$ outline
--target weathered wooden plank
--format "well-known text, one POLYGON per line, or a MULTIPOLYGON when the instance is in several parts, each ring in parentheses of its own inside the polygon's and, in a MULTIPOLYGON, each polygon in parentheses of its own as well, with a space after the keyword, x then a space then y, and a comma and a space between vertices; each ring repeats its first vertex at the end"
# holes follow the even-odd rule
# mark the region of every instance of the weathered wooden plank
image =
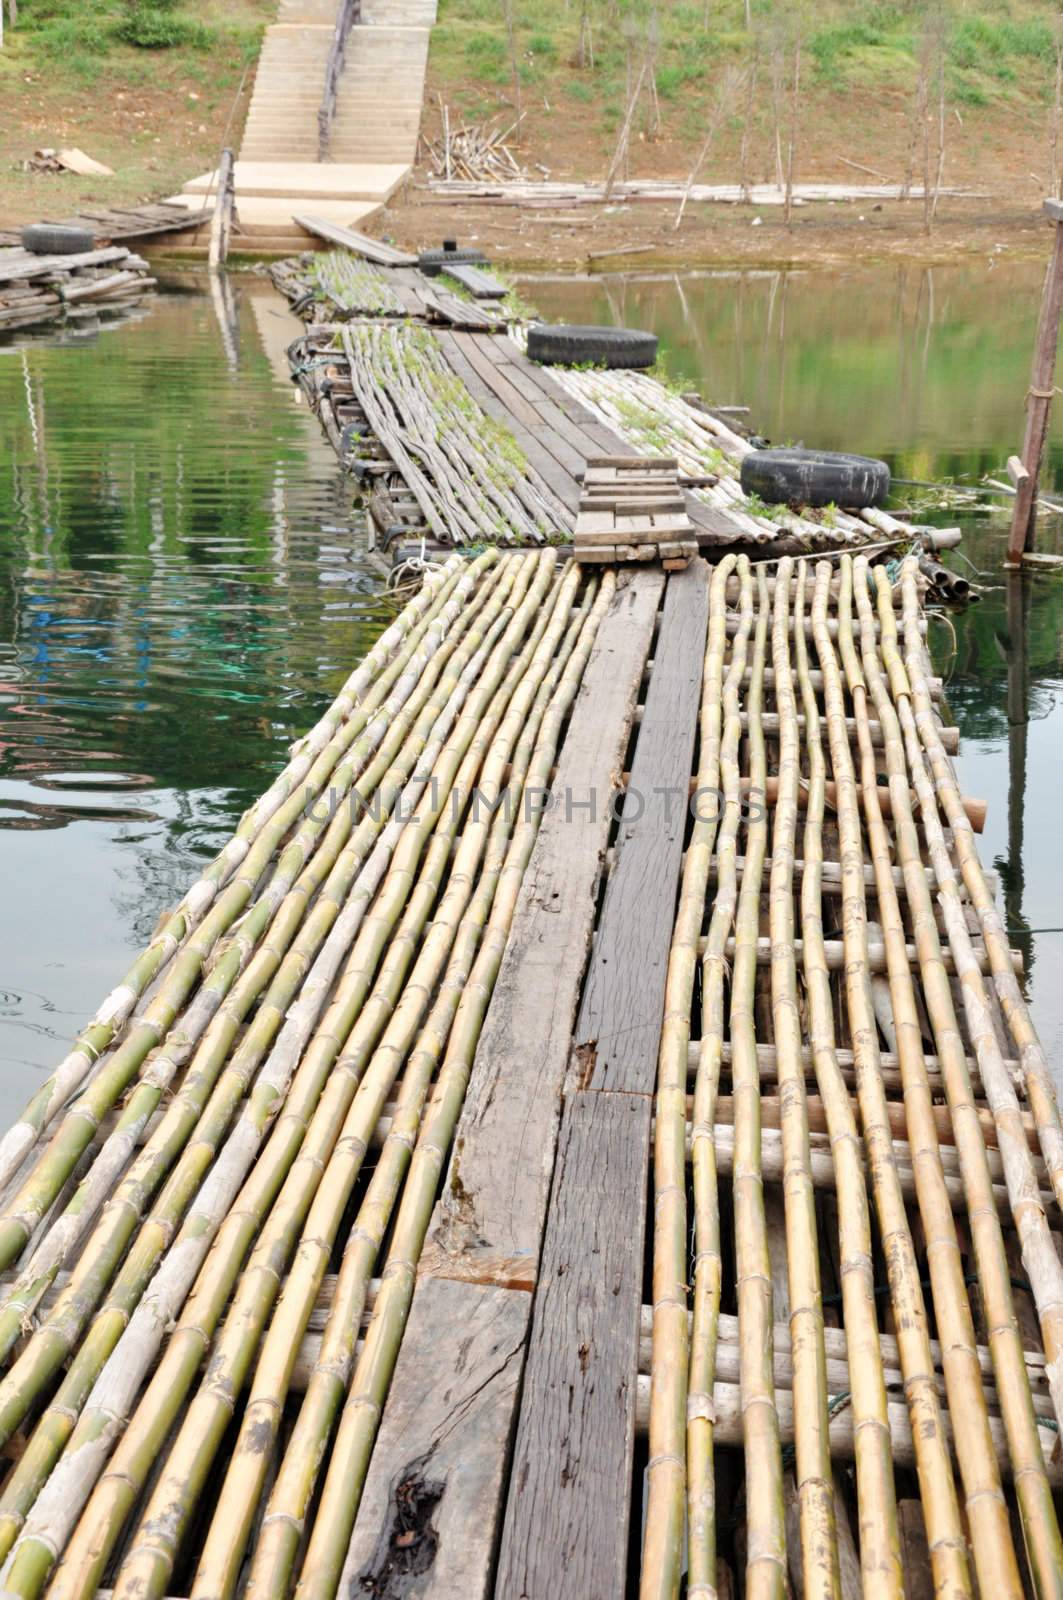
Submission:
POLYGON ((708 618, 709 567, 700 559, 668 580, 662 622, 628 789, 633 803, 620 820, 617 861, 606 890, 598 937, 588 974, 575 1035, 583 1086, 652 1093, 664 998, 664 986, 680 868, 708 618))
POLYGON ((310 214, 293 215, 292 220, 306 231, 329 242, 351 250, 380 265, 407 266, 416 266, 416 257, 349 228, 310 214))
POLYGON ((470 264, 456 263, 445 268, 446 273, 477 299, 501 299, 506 293, 505 287, 493 274, 470 264))
POLYGON ((616 596, 601 624, 558 763, 551 806, 543 818, 476 1057, 444 1193, 429 1237, 433 1270, 447 1276, 480 1253, 538 1258, 554 1154, 561 1087, 566 1073, 579 992, 591 934, 596 887, 609 834, 611 799, 622 771, 628 737, 664 581, 661 572, 640 568, 618 586, 616 596))
POLYGON ((469 1573, 490 1574, 502 1511, 509 1440, 531 1300, 525 1292, 432 1278, 418 1284, 351 1541, 340 1592, 353 1595, 432 1596, 437 1600, 468 1600, 477 1591, 469 1585, 469 1573), (442 1360, 444 1350, 457 1358, 452 1366, 442 1360))
POLYGON ((469 363, 505 408, 508 414, 529 428, 535 427, 540 420, 534 408, 528 404, 508 380, 503 365, 494 358, 494 350, 505 341, 473 334, 456 333, 454 337, 469 363))
POLYGON ((625 1589, 639 1350, 643 1265, 643 1225, 632 1229, 632 1221, 645 1215, 652 1100, 649 1095, 577 1093, 566 1099, 522 1394, 495 1594, 548 1600, 615 1600, 625 1589))

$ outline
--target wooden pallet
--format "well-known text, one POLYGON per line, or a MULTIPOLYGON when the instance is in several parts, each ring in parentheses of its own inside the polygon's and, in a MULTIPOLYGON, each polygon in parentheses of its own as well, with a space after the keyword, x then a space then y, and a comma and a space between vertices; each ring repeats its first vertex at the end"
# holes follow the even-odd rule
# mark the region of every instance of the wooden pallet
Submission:
POLYGON ((576 560, 591 564, 662 560, 668 570, 682 570, 697 552, 696 533, 689 516, 675 457, 642 457, 615 455, 588 457, 574 534, 576 560))

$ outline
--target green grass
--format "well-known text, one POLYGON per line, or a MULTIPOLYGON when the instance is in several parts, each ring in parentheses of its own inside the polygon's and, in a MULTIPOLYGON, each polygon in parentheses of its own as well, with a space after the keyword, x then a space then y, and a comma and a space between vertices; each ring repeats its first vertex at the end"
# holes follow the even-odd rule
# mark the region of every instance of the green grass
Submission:
MULTIPOLYGON (((926 16, 942 17, 948 94, 958 105, 1049 102, 1053 88, 1056 42, 1063 30, 1055 0, 816 0, 752 0, 753 30, 745 27, 745 0, 708 0, 708 4, 653 5, 650 0, 588 0, 593 40, 593 65, 580 62, 581 0, 513 0, 520 80, 589 107, 589 117, 601 131, 615 127, 623 112, 630 60, 640 60, 656 28, 656 80, 659 99, 668 104, 676 125, 696 125, 712 102, 725 68, 749 64, 755 45, 760 61, 762 102, 766 98, 771 53, 781 48, 789 58, 795 31, 801 34, 806 87, 814 91, 894 91, 910 94, 916 82, 926 16)), ((440 19, 432 39, 432 80, 456 105, 465 108, 475 86, 492 92, 480 97, 503 115, 511 103, 513 71, 502 0, 441 0, 440 19)))
POLYGON ((172 53, 202 58, 234 52, 246 62, 255 59, 260 42, 267 7, 260 5, 210 6, 199 0, 21 0, 18 28, 10 36, 36 64, 93 77, 104 60, 127 60, 131 49, 147 61, 172 53))

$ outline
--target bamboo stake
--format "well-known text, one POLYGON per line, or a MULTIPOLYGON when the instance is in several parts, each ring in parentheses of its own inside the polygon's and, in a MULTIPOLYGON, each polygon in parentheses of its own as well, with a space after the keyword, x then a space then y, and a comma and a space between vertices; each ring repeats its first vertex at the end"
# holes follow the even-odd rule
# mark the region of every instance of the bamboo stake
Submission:
MULTIPOLYGON (((648 1470, 649 1502, 642 1582, 643 1593, 676 1591, 681 1554, 684 1426, 689 1474, 688 1518, 690 1547, 688 1593, 714 1595, 715 1553, 711 1410, 699 1405, 699 1396, 712 1391, 712 1327, 719 1298, 720 1260, 718 1237, 712 1245, 713 1218, 719 1236, 715 1176, 705 1172, 694 1131, 696 1242, 694 1281, 696 1343, 690 1361, 690 1396, 687 1400, 686 1225, 685 1145, 686 1067, 700 930, 716 827, 715 807, 709 818, 696 817, 685 857, 675 930, 669 957, 658 1072, 655 1173, 654 1314, 656 1415, 651 1417, 651 1457, 648 1470), (707 1339, 701 1338, 701 1321, 709 1317, 707 1339), (661 1399, 667 1399, 667 1409, 661 1417, 661 1399)), ((726 580, 735 560, 726 556, 715 570, 710 587, 709 622, 702 678, 698 788, 714 795, 719 783, 720 695, 726 636, 723 625, 726 580)))
POLYGON ((815 1200, 811 1171, 808 1116, 801 1056, 802 1037, 794 941, 794 865, 800 772, 798 727, 789 645, 791 560, 785 557, 778 570, 772 633, 772 658, 780 726, 779 796, 775 812, 769 887, 773 1026, 782 1112, 786 1245, 793 1365, 797 1487, 803 1590, 805 1597, 840 1597, 841 1581, 834 1513, 834 1494, 828 1430, 828 1404, 815 1200))
MULTIPOLYGON (((905 949, 905 929, 892 872, 891 837, 883 822, 877 796, 878 780, 868 731, 868 685, 880 687, 872 641, 866 639, 862 663, 852 637, 852 562, 847 556, 842 563, 843 588, 838 601, 842 658, 858 727, 864 810, 876 875, 878 912, 887 949, 889 984, 921 1220, 926 1239, 934 1308, 945 1354, 945 1378, 967 1506, 976 1575, 982 1592, 1022 1596, 1022 1586, 982 1388, 973 1323, 964 1283, 964 1267, 942 1167, 929 1083, 923 1062, 922 1029, 912 975, 905 949)), ((908 779, 892 705, 875 699, 881 716, 886 714, 887 754, 896 840, 902 869, 918 863, 907 884, 921 961, 923 989, 941 1059, 954 1043, 962 1051, 933 918, 919 914, 930 902, 908 797, 908 779)))
MULTIPOLYGON (((813 1066, 826 1113, 837 1182, 841 1284, 849 1375, 854 1429, 861 1568, 866 1592, 900 1600, 903 1588, 889 1421, 876 1309, 870 1216, 861 1144, 849 1092, 838 1062, 830 979, 824 952, 822 905, 823 832, 826 783, 819 710, 808 661, 808 648, 804 629, 794 635, 795 665, 805 714, 809 763, 809 793, 803 841, 804 867, 801 895, 803 966, 813 1066)), ((796 610, 803 610, 807 565, 798 565, 796 610)))
POLYGON ((941 804, 953 835, 953 842, 966 889, 979 918, 997 992, 1010 1031, 1018 1049, 1024 1090, 1037 1124, 1041 1146, 1058 1203, 1063 1207, 1063 1130, 1051 1070, 1010 962, 1007 937, 995 901, 987 884, 968 821, 959 797, 954 771, 941 744, 926 687, 927 674, 923 661, 924 648, 918 629, 918 605, 915 564, 906 562, 902 572, 903 612, 905 636, 905 665, 911 686, 913 712, 941 804))
POLYGON ((844 727, 845 706, 836 656, 827 623, 827 592, 832 570, 827 562, 817 565, 812 632, 824 680, 827 731, 836 787, 844 885, 843 900, 844 937, 847 951, 846 994, 857 1071, 858 1097, 880 1230, 888 1268, 913 1438, 916 1448, 924 1515, 935 1582, 941 1594, 971 1595, 965 1536, 960 1518, 952 1469, 943 1435, 940 1403, 933 1383, 928 1328, 912 1238, 907 1221, 880 1072, 878 1038, 866 955, 867 926, 860 817, 852 757, 844 727))
POLYGON ((745 1593, 753 1600, 782 1600, 786 1586, 785 1516, 780 1442, 772 1373, 772 1282, 763 1195, 759 1075, 756 1050, 755 1000, 760 893, 767 842, 767 812, 763 802, 766 779, 766 754, 760 719, 768 614, 766 574, 759 568, 756 625, 751 676, 747 698, 750 795, 762 801, 747 817, 746 858, 735 919, 735 952, 730 1004, 735 1140, 733 1187, 748 1541, 745 1593))

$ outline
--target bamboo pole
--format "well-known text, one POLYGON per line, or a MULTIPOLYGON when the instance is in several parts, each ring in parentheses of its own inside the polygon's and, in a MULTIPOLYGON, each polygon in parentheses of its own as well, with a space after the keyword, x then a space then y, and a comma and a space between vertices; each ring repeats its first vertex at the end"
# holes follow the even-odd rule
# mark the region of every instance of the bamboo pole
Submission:
MULTIPOLYGON (((772 632, 772 657, 780 731, 778 767, 779 797, 774 816, 769 889, 769 928, 772 947, 771 973, 773 1026, 782 1112, 786 1249, 793 1362, 797 1496, 804 1597, 840 1597, 841 1580, 834 1512, 834 1495, 828 1431, 828 1405, 815 1200, 811 1171, 808 1116, 801 1056, 802 1036, 794 939, 794 866, 800 774, 799 741, 789 642, 790 587, 793 563, 785 557, 778 570, 772 632)), ((759 1064, 754 1059, 759 1096, 759 1064)))
MULTIPOLYGON (((687 1514, 689 1529, 688 1595, 715 1595, 715 1524, 711 1409, 699 1404, 700 1395, 713 1392, 713 1326, 719 1301, 720 1271, 718 1208, 711 1147, 699 1149, 698 1129, 706 1091, 700 1075, 695 1093, 694 1174, 695 1196, 694 1335, 687 1392, 688 1337, 686 1302, 686 1066, 697 961, 697 948, 716 827, 715 812, 706 819, 696 815, 684 862, 680 897, 668 968, 658 1070, 655 1158, 654 1292, 656 1413, 651 1416, 651 1457, 648 1469, 649 1498, 642 1578, 642 1595, 677 1593, 681 1556, 684 1480, 689 1475, 687 1514), (684 1474, 684 1428, 687 1470, 684 1474)), ((718 786, 726 581, 735 559, 726 556, 715 570, 710 587, 709 620, 702 678, 698 788, 714 794, 718 786)), ((713 1123, 710 1089, 708 1125, 713 1123)))
POLYGON ((844 938, 849 958, 846 969, 846 997, 856 1062, 859 1103, 883 1248, 887 1262, 913 1437, 916 1447, 922 1502, 935 1584, 941 1593, 971 1595, 965 1540, 950 1462, 942 1430, 940 1405, 933 1381, 926 1311, 897 1168, 879 1063, 878 1037, 867 960, 867 922, 860 815, 852 757, 844 726, 845 706, 835 650, 827 623, 827 590, 832 570, 826 562, 817 565, 813 620, 815 647, 824 678, 827 731, 836 787, 844 887, 843 902, 844 938))
POLYGON ((852 635, 851 591, 853 566, 849 558, 842 558, 843 593, 838 597, 842 658, 858 726, 864 810, 877 884, 878 912, 887 949, 889 985, 921 1221, 926 1240, 934 1309, 945 1352, 945 1377, 967 1507, 976 1575, 982 1592, 1022 1596, 1022 1586, 978 1366, 974 1328, 964 1282, 964 1266, 944 1176, 929 1084, 923 1061, 922 1027, 911 968, 906 955, 904 923, 892 874, 892 842, 877 802, 878 779, 867 729, 869 684, 881 716, 886 716, 888 770, 893 793, 894 831, 902 869, 918 864, 907 885, 919 951, 923 989, 940 1055, 961 1046, 933 919, 921 856, 908 800, 908 778, 892 705, 884 703, 873 640, 865 636, 862 661, 852 635))
POLYGON ((739 1317, 748 1540, 746 1591, 751 1600, 782 1600, 786 1586, 785 1516, 778 1418, 775 1410, 771 1352, 772 1284, 762 1181, 760 1096, 756 1049, 755 1001, 760 895, 767 840, 767 813, 763 803, 766 775, 766 753, 760 721, 768 615, 766 575, 761 568, 757 574, 757 610, 751 678, 747 697, 750 797, 762 801, 747 817, 746 858, 735 918, 735 949, 730 1008, 735 1140, 733 1181, 737 1291, 739 1317))
POLYGON ((1042 456, 1047 435, 1052 399, 1055 391, 1054 376, 1063 299, 1063 207, 1055 198, 1044 201, 1044 209, 1053 224, 1053 245, 1045 277, 1029 387, 1026 398, 1027 421, 1021 460, 1026 474, 1017 486, 1005 565, 1021 567, 1024 551, 1031 547, 1031 537, 1036 510, 1037 488, 1042 456))
POLYGON ((955 774, 940 741, 926 685, 923 644, 918 629, 918 605, 915 564, 906 562, 902 574, 905 650, 904 663, 912 691, 912 707, 921 742, 926 753, 939 799, 953 836, 953 843, 966 889, 978 917, 997 992, 1008 1027, 1018 1049, 1023 1088, 1036 1121, 1041 1145, 1058 1203, 1063 1207, 1063 1129, 1051 1070, 1012 967, 1006 932, 985 876, 959 794, 955 774))
MULTIPOLYGON (((853 1414, 861 1567, 865 1592, 900 1600, 903 1588, 889 1421, 876 1309, 870 1214, 860 1138, 849 1091, 838 1062, 830 977, 824 953, 822 902, 823 833, 826 783, 818 702, 808 663, 808 647, 803 629, 794 638, 796 675, 805 712, 809 766, 809 792, 803 841, 804 869, 801 891, 803 963, 812 1062, 827 1118, 837 1183, 841 1287, 849 1372, 853 1414)), ((799 564, 797 610, 802 610, 808 568, 799 564)))

